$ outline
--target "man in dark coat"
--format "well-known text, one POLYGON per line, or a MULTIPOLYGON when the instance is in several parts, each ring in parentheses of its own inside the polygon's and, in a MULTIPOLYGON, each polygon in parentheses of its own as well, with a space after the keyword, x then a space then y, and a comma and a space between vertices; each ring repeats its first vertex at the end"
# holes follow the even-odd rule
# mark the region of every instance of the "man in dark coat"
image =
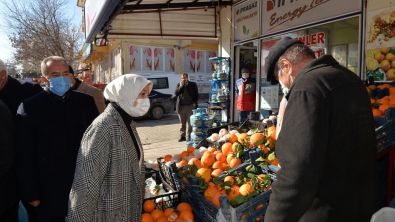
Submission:
POLYGON ((185 73, 181 75, 181 82, 177 84, 175 92, 175 96, 177 96, 176 109, 176 113, 178 114, 181 124, 180 133, 180 137, 179 142, 184 141, 191 136, 192 128, 190 124, 190 117, 193 113, 192 110, 197 108, 198 94, 198 89, 196 83, 188 81, 188 74, 185 73), (188 128, 186 132, 186 125, 188 122, 188 128))
POLYGON ((281 168, 277 174, 277 180, 273 183, 269 206, 264 221, 282 221, 286 222, 295 221, 369 221, 373 213, 379 209, 379 192, 376 142, 374 128, 374 124, 369 97, 362 81, 358 76, 341 65, 329 54, 316 59, 313 51, 298 40, 283 38, 272 47, 265 61, 265 70, 267 74, 267 79, 273 84, 280 82, 284 87, 289 88, 289 92, 286 96, 288 103, 285 110, 282 128, 276 144, 276 154, 281 168))
POLYGON ((0 100, 0 222, 18 222, 18 209, 19 199, 17 187, 15 169, 14 165, 15 153, 15 124, 13 119, 11 113, 4 102, 0 100))
POLYGON ((32 205, 38 217, 38 221, 64 221, 67 214, 68 200, 74 174, 77 154, 79 149, 81 140, 86 129, 99 114, 93 98, 88 95, 74 91, 70 88, 69 68, 63 58, 54 56, 44 59, 41 66, 42 72, 42 79, 47 87, 44 91, 29 99, 22 102, 18 110, 17 117, 17 174, 21 195, 22 202, 32 205))
POLYGON ((3 61, 0 60, 0 98, 7 106, 13 116, 15 116, 17 111, 18 107, 22 101, 27 99, 43 91, 39 84, 27 82, 19 80, 7 75, 7 71, 3 61))

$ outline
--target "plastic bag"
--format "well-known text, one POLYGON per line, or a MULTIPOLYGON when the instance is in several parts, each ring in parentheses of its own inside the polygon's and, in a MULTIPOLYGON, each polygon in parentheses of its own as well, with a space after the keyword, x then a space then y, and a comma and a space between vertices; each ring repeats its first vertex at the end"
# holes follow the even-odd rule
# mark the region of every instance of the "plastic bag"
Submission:
POLYGON ((230 207, 230 219, 229 217, 227 221, 226 217, 225 217, 222 212, 222 208, 219 209, 217 214, 216 217, 216 221, 219 222, 238 222, 235 210, 233 207, 230 207))
POLYGON ((227 134, 228 134, 228 130, 224 128, 222 128, 219 133, 219 136, 222 137, 227 134))
POLYGON ((219 134, 215 133, 213 133, 208 139, 211 141, 215 142, 216 141, 220 138, 219 134))
POLYGON ((173 161, 177 163, 181 161, 180 154, 178 154, 174 155, 171 159, 171 161, 173 161))

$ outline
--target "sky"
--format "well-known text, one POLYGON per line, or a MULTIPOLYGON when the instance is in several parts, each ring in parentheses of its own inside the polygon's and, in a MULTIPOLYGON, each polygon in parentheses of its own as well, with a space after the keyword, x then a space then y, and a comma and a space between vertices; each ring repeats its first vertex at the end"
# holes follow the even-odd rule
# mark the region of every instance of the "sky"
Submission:
MULTIPOLYGON (((12 59, 12 55, 13 49, 7 35, 9 34, 4 29, 0 29, 0 57, 3 61, 12 59)), ((72 20, 74 24, 80 26, 82 22, 81 11, 81 7, 80 9, 77 5, 78 0, 69 0, 67 4, 66 13, 70 16, 71 16, 73 20, 72 20)), ((5 7, 0 7, 0 24, 4 24, 3 15, 2 15, 4 8, 5 7)), ((2 1, 11 1, 9 0, 0 0, 0 6, 2 3, 2 1)), ((36 1, 34 0, 24 0, 27 1, 36 1)))

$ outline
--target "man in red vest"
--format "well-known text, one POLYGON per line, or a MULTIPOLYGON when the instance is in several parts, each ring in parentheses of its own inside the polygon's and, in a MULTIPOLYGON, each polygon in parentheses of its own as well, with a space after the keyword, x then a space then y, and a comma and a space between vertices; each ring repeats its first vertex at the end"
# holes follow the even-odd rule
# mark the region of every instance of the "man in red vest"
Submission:
POLYGON ((240 125, 241 125, 251 112, 255 111, 256 93, 256 86, 255 79, 251 78, 250 75, 250 70, 248 67, 244 67, 241 69, 242 77, 236 81, 236 85, 235 89, 237 100, 237 108, 239 116, 239 121, 240 125))

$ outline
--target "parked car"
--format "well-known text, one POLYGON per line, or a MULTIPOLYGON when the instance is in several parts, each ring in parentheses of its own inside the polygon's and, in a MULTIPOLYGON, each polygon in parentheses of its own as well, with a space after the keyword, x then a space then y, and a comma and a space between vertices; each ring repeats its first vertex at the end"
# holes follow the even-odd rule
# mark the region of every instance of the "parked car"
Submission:
POLYGON ((150 109, 145 116, 148 116, 153 119, 160 119, 166 114, 173 112, 173 101, 172 96, 171 94, 167 94, 161 93, 155 90, 152 90, 149 96, 150 102, 150 109))

